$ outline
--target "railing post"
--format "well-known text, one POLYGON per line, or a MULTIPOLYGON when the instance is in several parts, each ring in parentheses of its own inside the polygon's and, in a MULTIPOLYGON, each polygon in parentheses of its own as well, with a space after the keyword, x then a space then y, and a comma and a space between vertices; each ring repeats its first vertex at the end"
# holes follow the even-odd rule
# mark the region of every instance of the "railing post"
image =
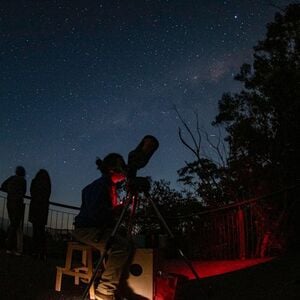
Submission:
POLYGON ((240 206, 239 206, 237 214, 237 221, 239 244, 239 258, 242 260, 244 260, 246 256, 246 250, 245 231, 245 226, 244 213, 240 206))

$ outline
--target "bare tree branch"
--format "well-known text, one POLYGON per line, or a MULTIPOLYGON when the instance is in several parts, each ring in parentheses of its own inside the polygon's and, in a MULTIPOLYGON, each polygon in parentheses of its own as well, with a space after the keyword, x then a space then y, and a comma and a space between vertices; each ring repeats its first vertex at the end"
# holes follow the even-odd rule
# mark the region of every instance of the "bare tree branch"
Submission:
POLYGON ((178 128, 178 131, 179 137, 184 146, 186 146, 190 151, 194 153, 198 160, 199 158, 200 160, 200 156, 198 152, 199 151, 195 151, 183 138, 182 135, 181 128, 178 128))
MULTIPOLYGON (((179 112, 176 106, 174 104, 174 109, 178 116, 181 122, 189 134, 192 139, 195 148, 192 152, 195 154, 197 158, 200 157, 200 147, 199 147, 197 142, 194 136, 194 135, 184 119, 183 118, 179 112)), ((186 140, 184 144, 187 146, 187 143, 186 140)), ((193 147, 191 146, 187 147, 190 149, 193 147)), ((183 140, 182 136, 181 135, 181 140, 183 140)))
POLYGON ((218 139, 217 145, 214 144, 209 137, 208 133, 206 132, 204 132, 205 136, 206 136, 206 140, 212 149, 214 149, 222 163, 222 166, 225 166, 226 164, 220 149, 220 135, 218 139))
MULTIPOLYGON (((221 144, 221 134, 220 134, 216 145, 210 140, 208 133, 204 129, 200 128, 199 117, 198 113, 194 112, 195 115, 196 129, 194 134, 190 127, 179 112, 175 105, 174 109, 180 121, 192 140, 190 144, 184 137, 180 126, 178 130, 179 139, 184 146, 195 155, 196 159, 195 161, 189 163, 185 162, 186 166, 181 169, 181 181, 193 188, 196 195, 200 195, 204 192, 204 195, 214 195, 219 188, 219 182, 218 169, 227 163, 222 155, 221 144), (207 143, 211 146, 218 155, 219 161, 215 161, 210 157, 205 154, 205 149, 201 149, 203 133, 206 137, 207 143)), ((214 199, 213 197, 210 201, 214 199)))
POLYGON ((197 112, 195 112, 196 122, 196 128, 198 136, 198 146, 199 150, 200 150, 202 138, 199 126, 199 116, 197 112))

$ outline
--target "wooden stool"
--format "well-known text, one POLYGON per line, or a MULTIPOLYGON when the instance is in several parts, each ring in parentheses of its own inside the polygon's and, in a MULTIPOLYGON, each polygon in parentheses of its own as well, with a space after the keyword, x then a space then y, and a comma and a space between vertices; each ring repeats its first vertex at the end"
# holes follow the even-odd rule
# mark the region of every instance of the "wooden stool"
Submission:
MULTIPOLYGON (((87 283, 89 282, 93 274, 93 265, 92 252, 94 248, 88 245, 83 244, 79 242, 68 242, 66 258, 65 265, 64 267, 57 266, 55 290, 60 292, 61 288, 62 274, 66 275, 73 276, 75 281, 75 285, 79 285, 79 279, 87 283), (81 258, 82 266, 78 267, 72 267, 72 259, 73 251, 81 251, 81 258)), ((90 299, 95 299, 94 285, 92 285, 89 291, 90 299)))

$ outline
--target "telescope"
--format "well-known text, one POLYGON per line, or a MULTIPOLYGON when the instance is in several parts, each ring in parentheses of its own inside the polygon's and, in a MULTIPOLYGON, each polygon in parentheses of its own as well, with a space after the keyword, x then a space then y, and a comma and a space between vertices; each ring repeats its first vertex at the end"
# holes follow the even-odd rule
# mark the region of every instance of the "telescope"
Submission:
POLYGON ((148 177, 136 177, 137 171, 138 170, 146 166, 152 156, 159 146, 159 142, 154 136, 150 135, 146 135, 141 141, 135 149, 128 153, 127 176, 127 187, 128 191, 135 192, 150 192, 150 183, 148 177))
POLYGON ((137 147, 128 154, 127 175, 128 179, 131 180, 136 177, 137 170, 138 170, 146 166, 152 156, 159 146, 159 142, 158 141, 154 136, 150 135, 146 135, 141 141, 137 147))

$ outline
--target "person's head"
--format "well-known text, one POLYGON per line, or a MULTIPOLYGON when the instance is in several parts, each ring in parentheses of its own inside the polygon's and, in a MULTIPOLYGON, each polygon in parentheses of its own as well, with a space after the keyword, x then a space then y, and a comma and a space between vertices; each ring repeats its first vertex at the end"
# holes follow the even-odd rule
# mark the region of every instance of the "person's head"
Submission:
POLYGON ((101 172, 102 174, 110 176, 113 182, 116 183, 125 179, 126 175, 126 164, 123 158, 120 154, 116 153, 110 153, 102 160, 99 158, 96 159, 96 164, 98 168, 101 172))
POLYGON ((18 176, 20 176, 25 177, 26 173, 25 168, 22 166, 17 166, 15 170, 15 174, 18 176))
POLYGON ((48 171, 44 169, 40 169, 37 173, 35 177, 36 178, 43 179, 41 180, 46 180, 50 181, 50 177, 48 172, 46 172, 48 171))

